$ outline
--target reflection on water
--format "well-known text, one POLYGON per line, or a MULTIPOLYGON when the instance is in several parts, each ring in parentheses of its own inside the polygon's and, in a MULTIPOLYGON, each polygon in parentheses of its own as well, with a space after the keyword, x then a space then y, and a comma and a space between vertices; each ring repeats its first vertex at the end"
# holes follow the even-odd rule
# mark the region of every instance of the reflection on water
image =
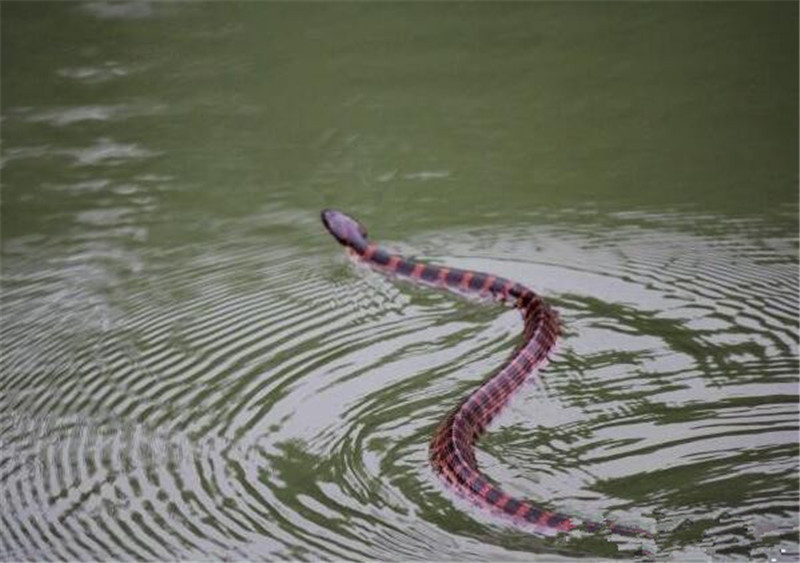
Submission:
POLYGON ((494 6, 339 7, 91 2, 3 7, 2 356, 0 360, 0 560, 334 559, 519 560, 631 555, 640 545, 601 534, 540 539, 451 495, 428 468, 428 439, 447 411, 505 360, 521 336, 518 312, 399 282, 352 266, 318 223, 319 209, 334 204, 364 220, 374 238, 410 256, 517 279, 541 292, 560 312, 565 326, 558 353, 537 384, 526 386, 478 445, 479 465, 508 491, 584 517, 639 524, 657 532, 650 550, 669 560, 748 557, 796 561, 798 549, 798 299, 795 135, 796 97, 775 78, 797 63, 780 50, 785 34, 748 32, 777 28, 797 7, 669 8, 668 12, 534 4, 498 11, 494 6))

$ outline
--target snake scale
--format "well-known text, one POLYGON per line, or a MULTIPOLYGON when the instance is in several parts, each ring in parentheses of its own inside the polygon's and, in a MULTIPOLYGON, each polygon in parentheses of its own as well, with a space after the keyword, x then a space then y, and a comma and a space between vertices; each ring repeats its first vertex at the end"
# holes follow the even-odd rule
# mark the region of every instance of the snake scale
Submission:
POLYGON ((391 253, 370 242, 365 228, 356 220, 342 212, 327 209, 322 212, 322 221, 329 232, 357 259, 386 274, 392 274, 428 285, 480 296, 509 304, 520 310, 524 323, 523 340, 509 360, 491 377, 460 402, 440 424, 430 443, 430 461, 436 473, 459 492, 480 506, 502 513, 542 534, 553 535, 579 528, 592 532, 604 529, 624 536, 653 537, 642 528, 609 522, 593 522, 542 508, 531 501, 514 498, 489 481, 477 466, 475 444, 488 425, 506 405, 511 397, 529 377, 545 363, 554 347, 560 332, 560 323, 557 313, 537 294, 525 286, 494 275, 426 264, 391 253))

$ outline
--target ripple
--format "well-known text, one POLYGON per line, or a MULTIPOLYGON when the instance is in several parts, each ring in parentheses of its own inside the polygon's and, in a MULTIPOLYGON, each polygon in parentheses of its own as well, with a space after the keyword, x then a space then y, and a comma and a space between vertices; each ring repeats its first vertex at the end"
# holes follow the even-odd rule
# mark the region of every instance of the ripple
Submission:
MULTIPOLYGON (((138 226, 158 199, 132 201, 133 193, 114 193, 112 201, 73 212, 75 228, 57 242, 34 238, 4 241, 4 348, 0 386, 0 555, 7 559, 435 559, 568 559, 585 552, 607 556, 635 548, 614 538, 574 537, 557 540, 534 537, 448 493, 429 469, 427 447, 432 430, 454 404, 505 360, 520 336, 517 312, 389 280, 350 265, 320 233, 314 217, 279 208, 211 226, 203 245, 143 246, 124 229, 138 226)), ((510 491, 592 519, 606 517, 656 527, 658 552, 674 559, 794 550, 797 512, 797 284, 794 252, 773 235, 766 244, 753 234, 720 236, 692 230, 693 221, 639 215, 625 217, 604 232, 556 221, 536 227, 427 233, 402 242, 403 251, 528 282, 557 306, 566 326, 559 353, 538 384, 527 386, 479 444, 478 459, 487 474, 510 491)), ((109 195, 110 182, 88 192, 109 195)))
POLYGON ((105 137, 100 137, 92 145, 76 148, 54 148, 48 145, 25 147, 12 147, 4 151, 2 162, 4 168, 8 163, 17 160, 33 160, 40 161, 48 157, 67 157, 72 159, 73 165, 78 167, 91 166, 117 166, 152 158, 162 153, 150 150, 135 143, 121 143, 105 137))
POLYGON ((85 122, 98 122, 102 123, 125 120, 136 117, 156 115, 165 112, 165 106, 158 104, 143 101, 135 103, 117 104, 66 106, 37 111, 35 108, 26 106, 12 107, 7 110, 7 119, 22 119, 30 123, 43 123, 57 127, 64 127, 85 122))
POLYGON ((127 20, 149 18, 153 17, 155 13, 151 2, 132 2, 84 2, 80 4, 80 8, 87 13, 99 19, 123 19, 127 20))
POLYGON ((65 67, 58 70, 57 74, 62 77, 81 82, 92 83, 101 83, 127 76, 133 72, 142 70, 142 67, 137 67, 123 64, 117 61, 109 60, 95 65, 73 66, 65 67))

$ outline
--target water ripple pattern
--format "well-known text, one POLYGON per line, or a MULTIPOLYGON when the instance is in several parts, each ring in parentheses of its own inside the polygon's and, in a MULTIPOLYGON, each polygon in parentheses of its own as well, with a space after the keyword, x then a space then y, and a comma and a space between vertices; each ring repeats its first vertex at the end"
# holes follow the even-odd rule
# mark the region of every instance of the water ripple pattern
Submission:
MULTIPOLYGON (((116 187, 116 205, 73 211, 74 228, 55 241, 26 237, 3 241, 3 352, 0 385, 0 560, 343 559, 530 559, 532 553, 556 559, 582 553, 611 557, 627 547, 603 537, 538 538, 483 513, 444 490, 427 465, 428 438, 445 413, 505 359, 518 341, 521 323, 513 311, 389 280, 348 263, 318 226, 316 215, 280 208, 204 225, 205 244, 143 245, 136 241, 153 235, 145 220, 159 200, 130 185, 116 187)), ((656 551, 669 559, 773 555, 797 552, 798 361, 796 245, 753 222, 725 228, 726 236, 697 226, 726 220, 674 214, 630 213, 607 217, 608 225, 531 221, 536 227, 425 232, 393 245, 399 252, 460 267, 491 272, 535 286, 562 314, 566 333, 540 385, 528 385, 478 446, 479 463, 486 474, 509 491, 590 518, 642 523, 656 530, 656 551)), ((103 185, 50 187, 88 192, 113 190, 113 179, 103 185)))

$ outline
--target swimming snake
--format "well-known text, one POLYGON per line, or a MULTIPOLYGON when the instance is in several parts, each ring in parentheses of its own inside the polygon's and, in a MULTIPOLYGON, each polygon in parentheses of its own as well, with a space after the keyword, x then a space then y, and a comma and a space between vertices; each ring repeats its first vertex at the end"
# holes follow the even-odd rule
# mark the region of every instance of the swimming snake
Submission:
POLYGON ((430 461, 436 473, 459 492, 480 506, 502 513, 542 534, 553 535, 579 528, 592 532, 604 529, 625 536, 652 537, 650 533, 641 528, 608 522, 592 522, 543 508, 530 501, 514 498, 489 481, 480 471, 476 460, 475 445, 487 426, 505 406, 522 384, 547 361, 560 333, 559 316, 540 296, 522 285, 494 275, 426 264, 390 253, 370 241, 365 228, 352 217, 336 210, 324 210, 321 215, 325 227, 355 258, 384 273, 397 275, 421 283, 485 297, 509 304, 519 309, 524 321, 523 340, 510 358, 495 375, 489 378, 463 400, 440 424, 430 443, 430 461))

